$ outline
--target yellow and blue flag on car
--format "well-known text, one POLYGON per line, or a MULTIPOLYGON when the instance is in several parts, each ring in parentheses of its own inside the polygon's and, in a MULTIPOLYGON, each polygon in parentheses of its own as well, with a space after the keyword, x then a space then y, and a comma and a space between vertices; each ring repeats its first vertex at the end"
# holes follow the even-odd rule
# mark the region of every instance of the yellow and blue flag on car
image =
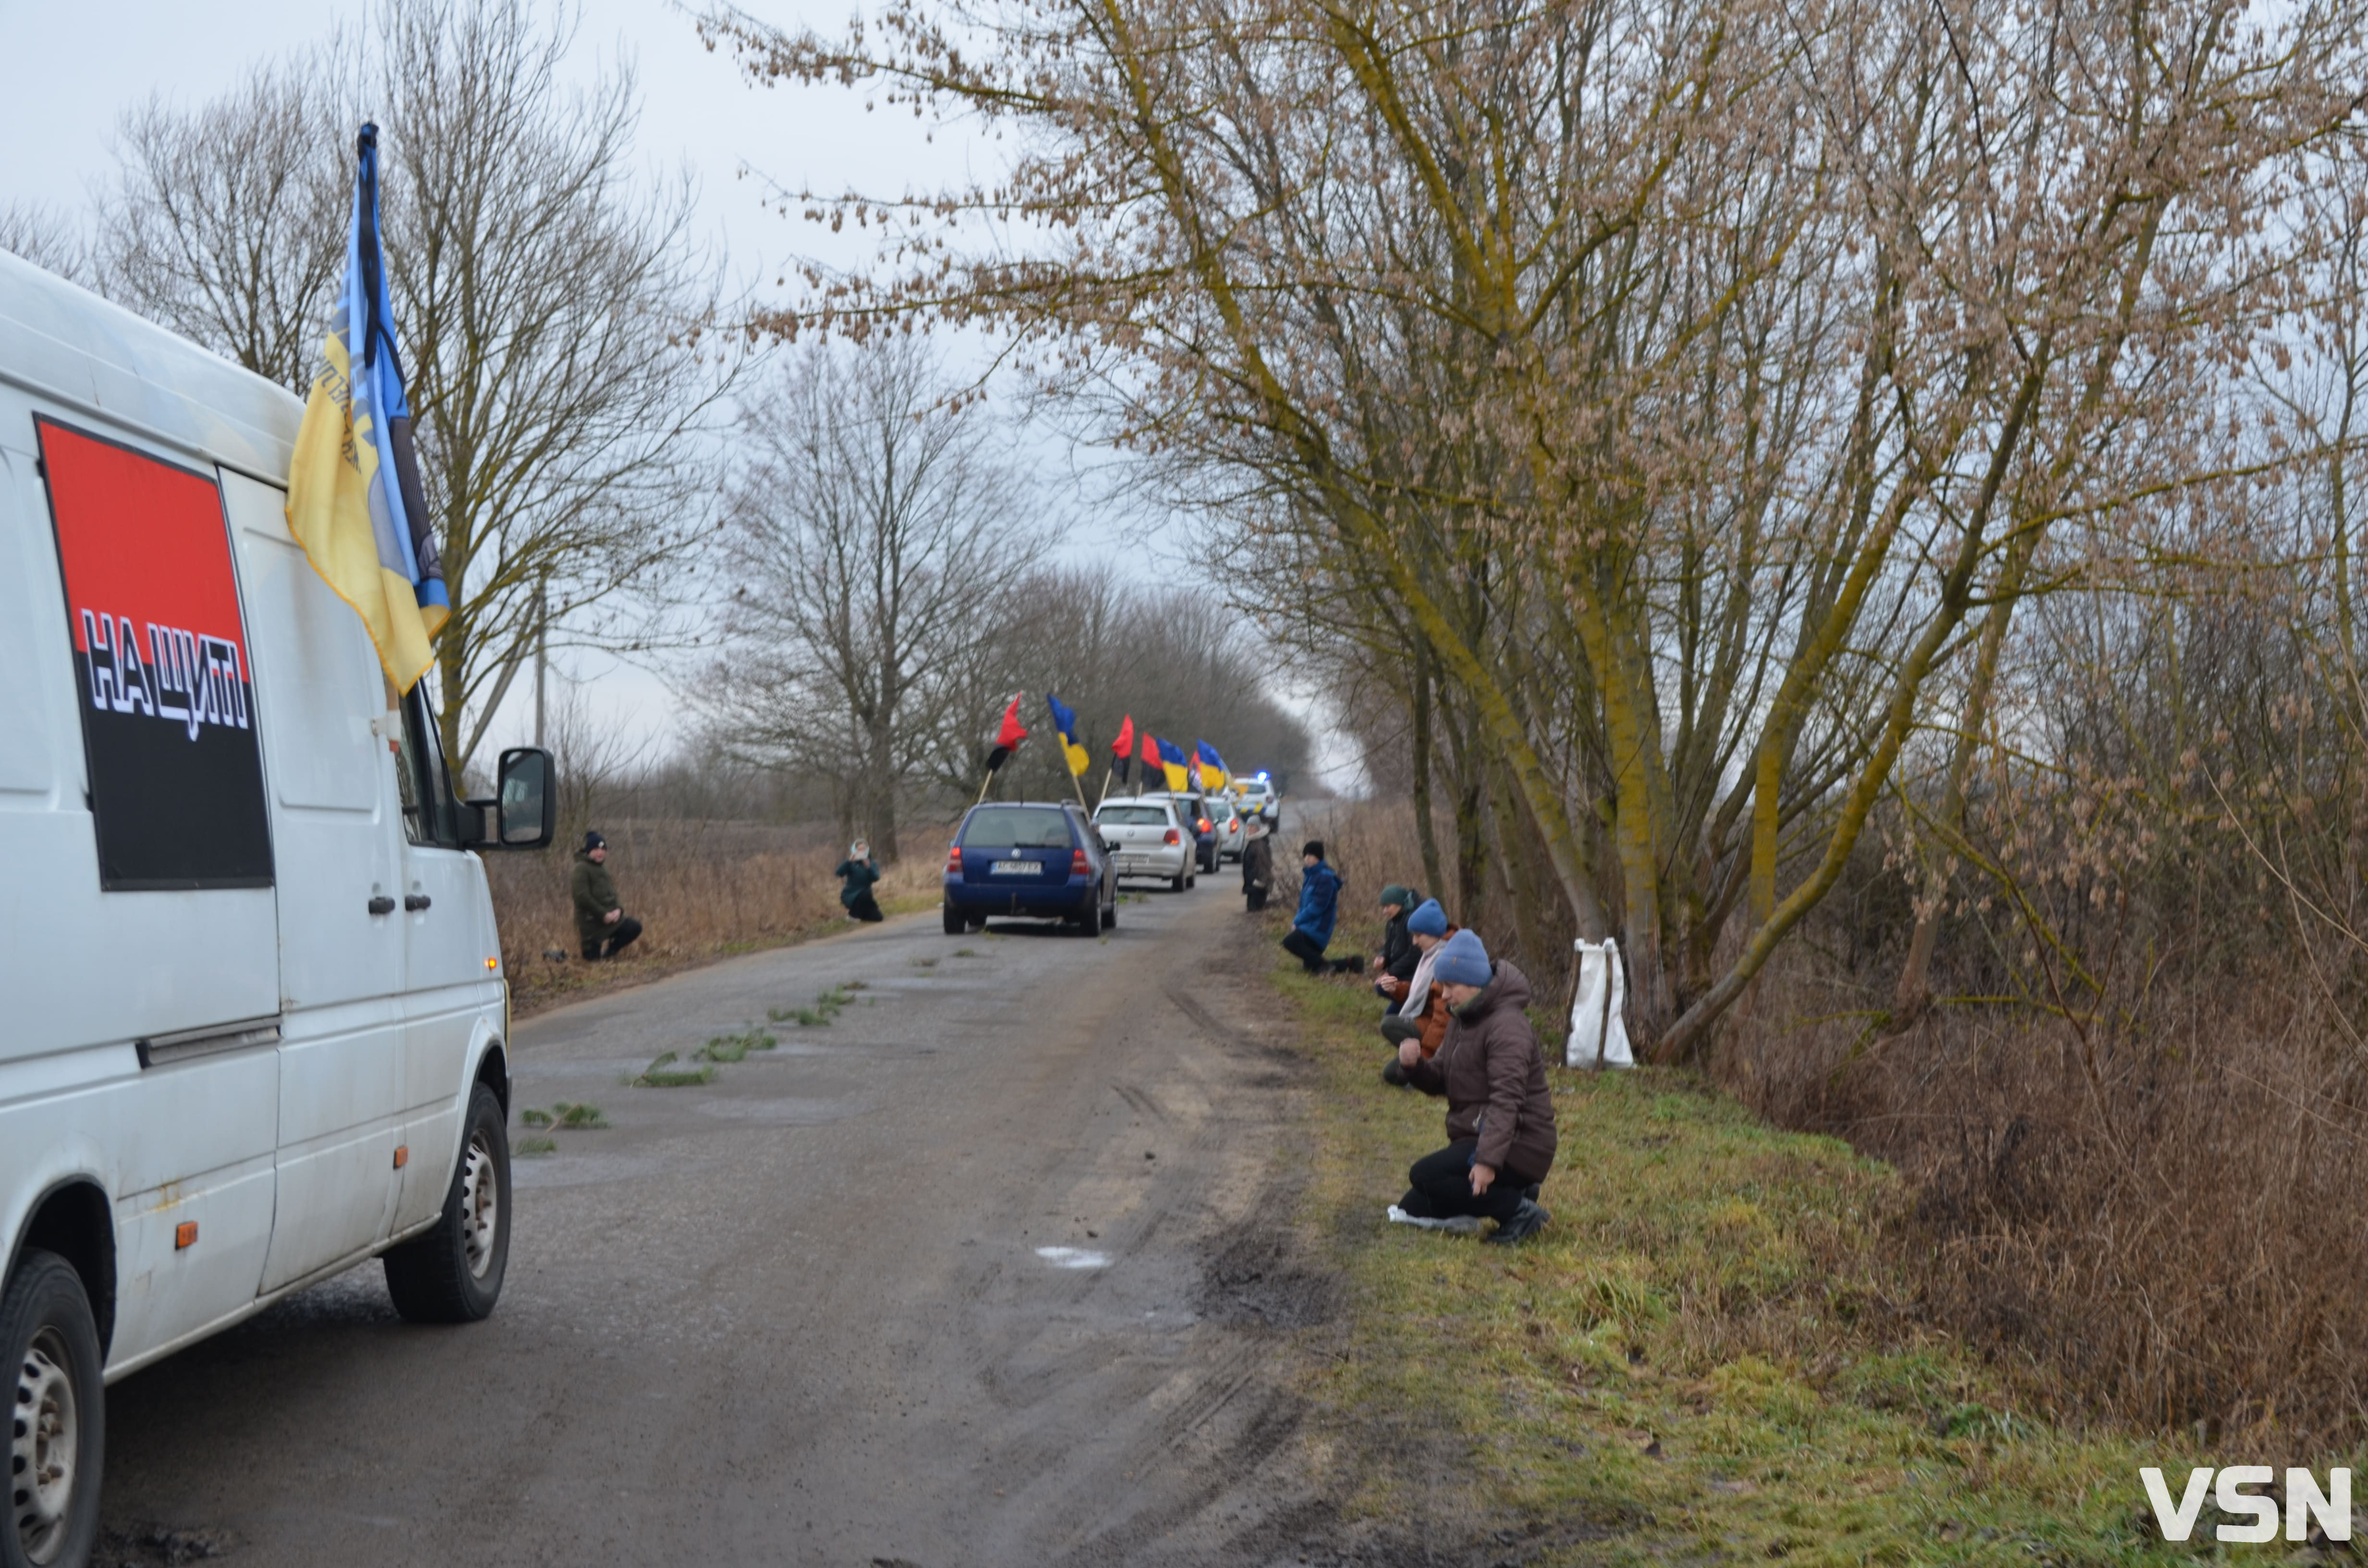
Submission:
POLYGON ((1206 741, 1197 741, 1196 745, 1199 761, 1199 767, 1204 786, 1221 791, 1228 786, 1228 773, 1218 751, 1206 741))
POLYGON ((395 341, 379 231, 377 127, 365 123, 358 139, 359 165, 343 287, 323 347, 324 364, 313 382, 291 461, 286 514, 291 532, 324 581, 362 617, 388 680, 406 694, 434 661, 432 640, 450 614, 450 601, 413 449, 410 414, 395 341))
POLYGON ((1170 791, 1184 791, 1189 786, 1189 775, 1185 755, 1180 748, 1167 740, 1155 737, 1160 760, 1170 791))
POLYGON ((1057 730, 1062 739, 1065 760, 1073 776, 1082 777, 1089 768, 1089 756, 1077 740, 1076 716, 1073 710, 1048 692, 1046 699, 1057 730))

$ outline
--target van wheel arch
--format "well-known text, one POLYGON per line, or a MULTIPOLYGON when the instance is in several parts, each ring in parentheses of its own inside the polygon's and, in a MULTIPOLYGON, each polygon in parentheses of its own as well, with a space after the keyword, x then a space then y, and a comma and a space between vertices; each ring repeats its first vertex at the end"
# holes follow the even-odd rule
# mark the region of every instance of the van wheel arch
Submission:
POLYGON ((496 1039, 488 1045, 479 1062, 474 1081, 484 1084, 492 1090, 507 1116, 511 1107, 511 1083, 507 1068, 506 1051, 502 1042, 496 1039))
POLYGON ((56 1254, 74 1267, 95 1319, 101 1357, 108 1355, 115 1319, 117 1274, 116 1242, 109 1201, 103 1188, 88 1177, 69 1177, 51 1187, 37 1200, 8 1257, 6 1272, 0 1274, 1 1288, 30 1248, 56 1254))

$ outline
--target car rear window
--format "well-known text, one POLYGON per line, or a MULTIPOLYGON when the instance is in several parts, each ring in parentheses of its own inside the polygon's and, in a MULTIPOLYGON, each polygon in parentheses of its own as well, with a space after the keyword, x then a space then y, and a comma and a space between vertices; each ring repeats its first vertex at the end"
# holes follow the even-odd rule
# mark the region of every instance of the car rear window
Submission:
POLYGON ((1096 822, 1124 825, 1167 825, 1170 820, 1166 808, 1145 805, 1105 806, 1097 815, 1096 822))
POLYGON ((1065 814, 1058 810, 1019 807, 986 807, 976 810, 966 824, 962 843, 991 847, 1043 848, 1071 848, 1072 839, 1065 814))

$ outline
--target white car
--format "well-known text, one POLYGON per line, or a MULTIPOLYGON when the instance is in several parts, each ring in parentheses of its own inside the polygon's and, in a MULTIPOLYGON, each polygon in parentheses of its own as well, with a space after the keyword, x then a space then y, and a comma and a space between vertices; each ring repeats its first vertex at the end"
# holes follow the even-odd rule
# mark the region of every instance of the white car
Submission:
MULTIPOLYGON (((484 1318, 500 1294, 509 1238, 507 989, 481 850, 548 845, 555 797, 548 756, 527 747, 502 756, 498 800, 459 800, 422 687, 393 705, 365 625, 315 572, 287 526, 285 488, 304 404, 285 390, 10 256, 0 255, 0 854, 11 911, 0 971, 0 1361, 14 1394, 13 1507, 0 1527, 0 1561, 76 1568, 97 1537, 106 1384, 375 1256, 403 1317, 441 1323, 484 1318)), ((457 1347, 440 1340, 416 1349, 458 1376, 457 1347)))
POLYGON ((1212 793, 1205 797, 1216 839, 1217 855, 1220 861, 1239 859, 1247 838, 1247 820, 1238 805, 1227 793, 1212 793))
POLYGON ((1184 791, 1150 791, 1136 799, 1167 801, 1174 806, 1187 839, 1193 842, 1198 870, 1214 873, 1221 864, 1220 848, 1224 819, 1229 813, 1215 795, 1188 790, 1184 791))
POLYGON ((1196 883, 1196 836, 1175 801, 1165 796, 1108 800, 1095 812, 1094 824, 1112 857, 1117 878, 1155 878, 1167 881, 1174 891, 1183 891, 1196 883))
POLYGON ((1271 828, 1279 819, 1280 795, 1265 777, 1237 778, 1231 782, 1237 807, 1244 814, 1262 816, 1271 828))

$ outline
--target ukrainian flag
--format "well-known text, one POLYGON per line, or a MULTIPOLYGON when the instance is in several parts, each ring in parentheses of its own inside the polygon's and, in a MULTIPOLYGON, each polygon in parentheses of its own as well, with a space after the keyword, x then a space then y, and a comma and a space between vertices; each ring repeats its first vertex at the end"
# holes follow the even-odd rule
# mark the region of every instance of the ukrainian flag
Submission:
POLYGON ((1073 776, 1082 777, 1089 768, 1089 757, 1077 740, 1076 716, 1073 710, 1048 692, 1046 699, 1057 731, 1063 739, 1064 756, 1073 776))
POLYGON ((450 598, 413 449, 410 415, 394 335, 379 232, 377 127, 366 123, 358 140, 359 166, 343 290, 323 346, 325 363, 313 383, 291 462, 286 514, 290 530, 323 579, 361 616, 390 683, 406 694, 434 661, 432 640, 450 616, 450 598))
POLYGON ((1219 752, 1204 741, 1197 741, 1196 745, 1203 784, 1221 792, 1227 787, 1229 776, 1219 752))
POLYGON ((1164 739, 1156 740, 1161 764, 1170 790, 1180 792, 1189 787, 1189 776, 1185 754, 1177 746, 1164 739))

